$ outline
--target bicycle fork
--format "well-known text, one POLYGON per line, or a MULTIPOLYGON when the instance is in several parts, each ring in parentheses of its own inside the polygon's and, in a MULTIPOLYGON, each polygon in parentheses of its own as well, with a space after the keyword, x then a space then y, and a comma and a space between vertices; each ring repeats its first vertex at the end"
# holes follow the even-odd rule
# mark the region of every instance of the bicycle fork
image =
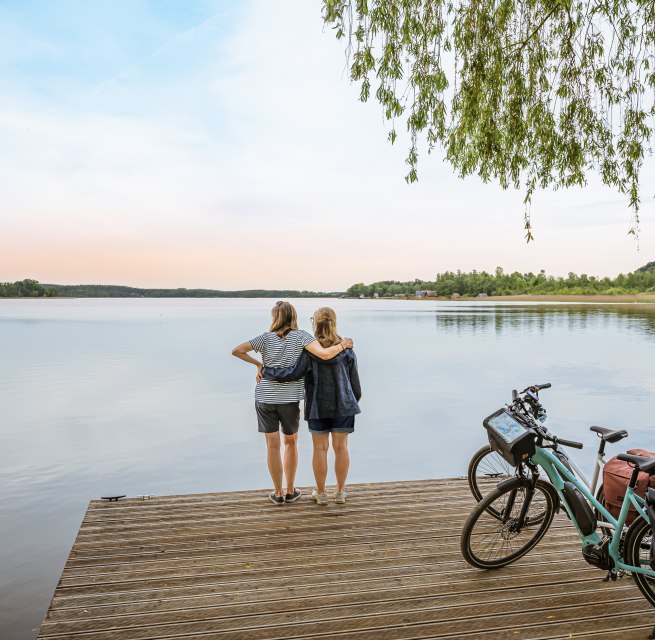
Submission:
POLYGON ((518 516, 512 524, 510 528, 514 531, 520 531, 526 524, 528 510, 535 492, 537 478, 533 477, 529 480, 526 479, 522 487, 518 487, 510 492, 508 499, 502 514, 502 521, 505 525, 509 521, 516 502, 518 492, 522 490, 526 492, 518 516))

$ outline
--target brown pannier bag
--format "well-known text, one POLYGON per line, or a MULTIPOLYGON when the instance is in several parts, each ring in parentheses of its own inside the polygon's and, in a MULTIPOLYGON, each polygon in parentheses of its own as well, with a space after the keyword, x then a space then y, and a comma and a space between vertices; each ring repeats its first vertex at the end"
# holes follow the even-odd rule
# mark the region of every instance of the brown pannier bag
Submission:
MULTIPOLYGON (((618 518, 627 488, 634 468, 627 462, 619 460, 613 456, 606 464, 603 470, 603 488, 605 503, 609 512, 616 518, 618 518)), ((651 476, 640 471, 635 491, 639 496, 645 497, 648 486, 655 488, 655 476, 651 476)), ((630 449, 627 453, 651 458, 655 457, 655 453, 640 449, 630 449)), ((636 511, 631 504, 626 523, 630 524, 636 516, 636 511)))

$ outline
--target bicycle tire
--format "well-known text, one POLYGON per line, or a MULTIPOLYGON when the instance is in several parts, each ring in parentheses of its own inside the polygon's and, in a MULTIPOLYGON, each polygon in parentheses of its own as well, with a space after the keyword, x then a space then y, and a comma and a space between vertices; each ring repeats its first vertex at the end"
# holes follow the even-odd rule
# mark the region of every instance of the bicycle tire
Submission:
POLYGON ((493 491, 498 483, 515 475, 515 468, 510 465, 496 452, 487 444, 479 449, 472 457, 468 467, 467 476, 469 487, 474 498, 479 502, 491 491, 493 491), (485 482, 485 480, 498 480, 495 482, 485 482))
MULTIPOLYGON (((650 550, 651 538, 653 534, 650 523, 639 516, 633 522, 630 526, 626 535, 623 548, 623 553, 625 560, 628 565, 637 566, 650 563, 650 550)), ((641 592, 651 605, 655 607, 655 578, 639 573, 632 572, 632 576, 641 592)))
POLYGON ((526 481, 520 478, 515 478, 488 494, 476 507, 465 522, 462 532, 460 546, 463 557, 472 566, 483 569, 494 569, 508 565, 527 554, 543 537, 552 523, 559 499, 552 485, 541 480, 537 481, 532 501, 528 508, 528 522, 519 530, 513 529, 525 495, 526 481), (501 520, 489 512, 490 507, 503 515, 501 520), (507 518, 504 512, 510 499, 512 504, 507 518), (520 542, 523 533, 524 542, 520 542))
MULTIPOLYGON (((470 462, 467 473, 469 487, 475 499, 479 502, 487 495, 497 487, 499 483, 515 476, 517 470, 506 462, 502 456, 493 450, 488 444, 476 451, 470 462), (493 479, 495 482, 484 482, 484 479, 493 479)), ((491 506, 487 510, 493 516, 499 519, 502 515, 491 506)), ((523 472, 524 476, 529 478, 531 475, 530 470, 524 467, 523 472)))

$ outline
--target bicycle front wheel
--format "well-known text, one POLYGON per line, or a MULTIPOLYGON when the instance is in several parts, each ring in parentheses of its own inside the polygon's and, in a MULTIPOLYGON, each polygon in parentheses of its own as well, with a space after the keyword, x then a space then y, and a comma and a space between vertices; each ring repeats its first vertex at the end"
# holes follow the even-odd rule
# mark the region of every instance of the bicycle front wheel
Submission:
POLYGON ((491 491, 495 490, 498 483, 515 475, 515 468, 510 465, 496 452, 487 444, 478 450, 472 458, 469 464, 467 476, 469 487, 475 499, 479 502, 491 491))
MULTIPOLYGON (((650 523, 639 516, 631 525, 627 532, 624 544, 624 556, 628 565, 636 566, 649 567, 651 561, 650 557, 651 541, 653 534, 650 523)), ((639 573, 631 573, 639 589, 651 605, 655 606, 655 577, 649 576, 639 573)))
POLYGON ((465 523, 461 538, 461 551, 465 560, 474 567, 486 569, 500 568, 513 562, 525 555, 542 539, 552 522, 557 506, 557 495, 551 484, 538 480, 533 494, 526 508, 524 523, 519 525, 520 515, 527 497, 526 480, 517 477, 515 480, 491 492, 478 504, 465 523))

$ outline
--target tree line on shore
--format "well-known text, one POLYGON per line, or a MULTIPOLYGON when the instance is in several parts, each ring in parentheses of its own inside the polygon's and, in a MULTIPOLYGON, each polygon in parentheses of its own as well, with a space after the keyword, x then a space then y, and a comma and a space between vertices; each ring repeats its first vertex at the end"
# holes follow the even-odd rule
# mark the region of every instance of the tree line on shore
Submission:
POLYGON ((26 279, 12 283, 0 283, 0 297, 54 297, 57 293, 53 287, 48 285, 44 286, 37 281, 32 279, 26 279))
MULTIPOLYGON (((620 274, 614 278, 589 276, 585 274, 570 273, 565 277, 548 276, 543 270, 538 273, 506 273, 498 266, 493 273, 482 271, 439 273, 432 282, 418 279, 410 281, 383 281, 370 284, 359 283, 351 286, 345 293, 350 297, 370 296, 389 297, 400 295, 414 296, 417 291, 428 292, 433 296, 450 297, 456 294, 463 296, 476 296, 481 293, 491 296, 524 295, 613 295, 647 293, 655 293, 655 260, 628 274, 620 274)), ((32 278, 12 283, 0 283, 0 297, 131 297, 226 298, 230 297, 249 298, 275 298, 336 297, 343 294, 339 292, 320 292, 289 290, 253 290, 225 291, 206 289, 150 289, 113 285, 71 285, 41 284, 32 278)))
POLYGON ((460 271, 439 273, 433 281, 416 280, 404 282, 394 281, 384 281, 367 284, 360 283, 352 286, 346 292, 349 297, 374 296, 384 297, 406 295, 414 296, 417 291, 428 292, 432 295, 442 297, 450 297, 456 294, 463 296, 476 296, 482 293, 491 296, 526 295, 613 295, 647 293, 655 293, 655 261, 649 263, 629 274, 620 274, 614 278, 589 276, 585 274, 570 273, 565 277, 548 276, 543 270, 538 273, 505 273, 501 267, 497 267, 494 273, 479 271, 464 272, 460 271))
POLYGON ((341 294, 333 292, 320 292, 289 290, 253 290, 225 291, 206 289, 188 289, 184 288, 168 289, 154 289, 138 288, 116 285, 64 285, 50 284, 42 285, 37 280, 26 279, 12 283, 0 283, 0 297, 74 297, 91 298, 110 297, 123 298, 136 297, 159 298, 225 298, 229 297, 250 298, 268 297, 273 298, 334 297, 341 294))

